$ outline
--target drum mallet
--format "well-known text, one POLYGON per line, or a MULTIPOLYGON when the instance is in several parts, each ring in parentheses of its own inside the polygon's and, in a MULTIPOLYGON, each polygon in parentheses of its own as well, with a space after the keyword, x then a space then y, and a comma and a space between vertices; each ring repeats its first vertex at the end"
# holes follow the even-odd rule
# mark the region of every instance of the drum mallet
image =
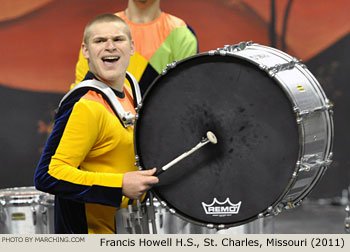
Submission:
POLYGON ((206 134, 206 138, 204 138, 194 147, 190 150, 182 154, 164 166, 155 173, 154 176, 158 176, 169 168, 188 156, 202 147, 208 143, 217 144, 217 139, 214 133, 210 131, 209 130, 206 134))

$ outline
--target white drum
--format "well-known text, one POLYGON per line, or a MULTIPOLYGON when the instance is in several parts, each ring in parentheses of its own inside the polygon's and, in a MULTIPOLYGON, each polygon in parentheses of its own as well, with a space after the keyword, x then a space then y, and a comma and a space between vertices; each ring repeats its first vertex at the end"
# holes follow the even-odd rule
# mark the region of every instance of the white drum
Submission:
POLYGON ((37 190, 33 187, 20 187, 16 188, 0 189, 0 233, 5 234, 47 234, 54 233, 54 196, 37 190))

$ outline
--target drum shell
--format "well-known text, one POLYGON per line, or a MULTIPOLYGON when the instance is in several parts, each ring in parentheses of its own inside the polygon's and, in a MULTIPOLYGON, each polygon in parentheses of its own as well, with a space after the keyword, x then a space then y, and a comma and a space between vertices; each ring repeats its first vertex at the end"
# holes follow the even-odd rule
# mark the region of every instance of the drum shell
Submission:
POLYGON ((239 50, 231 53, 236 57, 242 58, 256 65, 260 68, 267 71, 270 76, 278 83, 290 100, 292 106, 296 114, 296 120, 299 130, 299 156, 296 165, 295 173, 287 187, 287 192, 281 200, 283 205, 296 206, 308 195, 321 178, 332 160, 333 140, 334 136, 333 113, 331 104, 319 83, 306 66, 292 56, 273 48, 256 44, 251 44, 248 50, 239 50), (289 69, 285 69, 281 71, 273 71, 279 67, 293 62, 297 63, 289 69), (304 164, 311 166, 317 161, 321 164, 310 170, 301 169, 304 164))
POLYGON ((5 234, 47 234, 54 233, 54 198, 52 195, 37 191, 34 187, 20 187, 18 188, 9 188, 0 190, 0 233, 5 234))

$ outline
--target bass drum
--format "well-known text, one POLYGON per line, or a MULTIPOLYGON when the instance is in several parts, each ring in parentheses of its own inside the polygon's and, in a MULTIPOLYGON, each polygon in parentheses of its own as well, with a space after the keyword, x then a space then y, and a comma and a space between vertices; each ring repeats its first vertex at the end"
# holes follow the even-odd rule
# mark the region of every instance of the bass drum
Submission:
POLYGON ((302 63, 289 55, 273 48, 243 42, 239 44, 200 54, 172 64, 155 80, 145 95, 135 126, 135 147, 136 157, 140 169, 160 168, 181 154, 195 146, 208 131, 212 131, 218 140, 218 144, 208 144, 159 175, 160 181, 152 190, 160 202, 165 202, 166 207, 170 212, 194 224, 221 229, 241 225, 297 206, 310 192, 320 179, 331 162, 333 135, 332 106, 318 82, 302 63))
POLYGON ((33 187, 19 187, 15 188, 0 189, 0 234, 54 234, 54 196, 37 190, 33 187))

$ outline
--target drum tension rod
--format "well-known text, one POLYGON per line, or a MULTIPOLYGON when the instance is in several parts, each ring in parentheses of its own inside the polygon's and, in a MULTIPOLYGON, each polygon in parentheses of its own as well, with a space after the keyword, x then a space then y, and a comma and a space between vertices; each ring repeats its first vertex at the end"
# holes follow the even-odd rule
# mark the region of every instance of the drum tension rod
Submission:
POLYGON ((273 77, 279 72, 292 69, 294 68, 296 64, 301 64, 302 66, 302 61, 295 58, 292 59, 292 60, 286 63, 278 64, 277 64, 274 66, 267 68, 266 71, 271 77, 273 77))
POLYGON ((206 134, 206 138, 204 138, 194 147, 190 150, 182 154, 176 158, 165 165, 155 173, 155 176, 159 176, 162 173, 166 171, 166 170, 180 161, 193 153, 208 143, 217 144, 217 139, 214 133, 210 131, 209 130, 206 134))

